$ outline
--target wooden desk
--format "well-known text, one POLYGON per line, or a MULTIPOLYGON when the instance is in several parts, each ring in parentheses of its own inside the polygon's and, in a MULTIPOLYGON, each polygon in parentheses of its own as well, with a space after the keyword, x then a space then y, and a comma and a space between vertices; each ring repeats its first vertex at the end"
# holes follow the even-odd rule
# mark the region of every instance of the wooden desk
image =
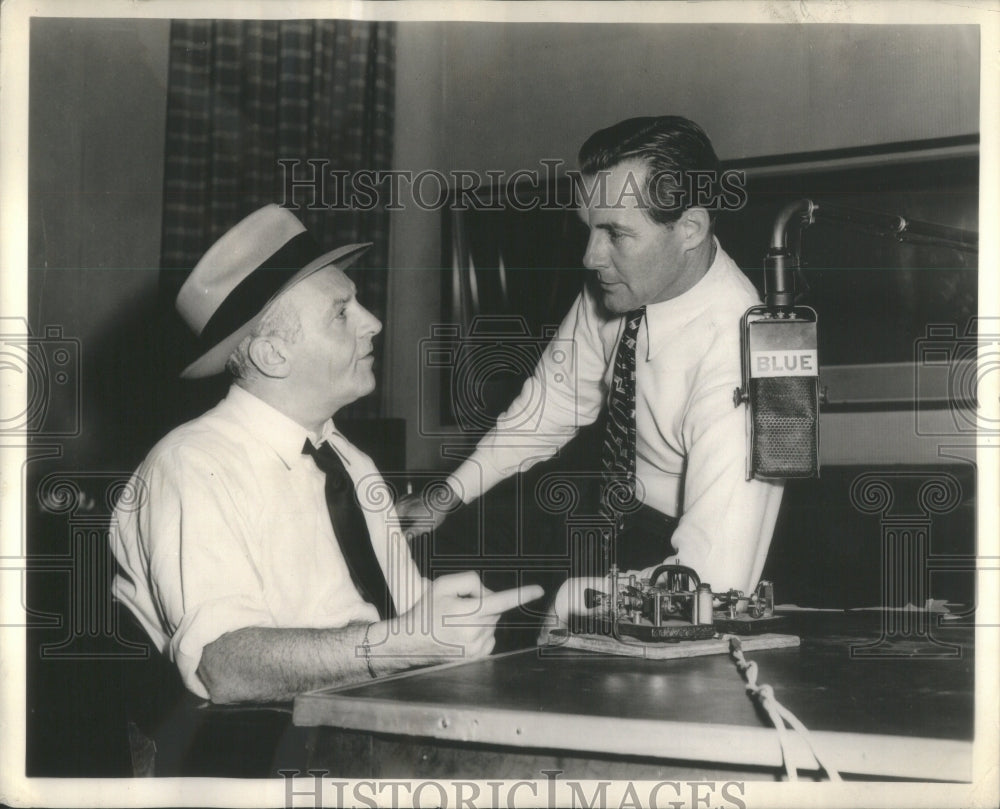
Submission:
MULTIPOLYGON (((325 726, 317 737, 312 764, 344 777, 544 778, 542 769, 561 769, 562 777, 656 779, 671 777, 773 779, 781 772, 782 760, 776 732, 746 694, 744 681, 728 655, 658 661, 534 648, 471 662, 439 666, 357 686, 317 691, 297 698, 293 718, 297 725, 325 726)), ((747 652, 759 667, 758 684, 772 684, 777 698, 807 726, 818 749, 844 775, 964 781, 970 779, 973 726, 973 634, 970 628, 935 628, 932 635, 955 646, 955 656, 915 656, 946 648, 899 637, 889 648, 899 656, 863 657, 851 651, 880 638, 878 614, 815 613, 790 615, 787 630, 803 637, 800 648, 747 652)), ((817 768, 806 744, 797 743, 792 754, 801 771, 817 768)))

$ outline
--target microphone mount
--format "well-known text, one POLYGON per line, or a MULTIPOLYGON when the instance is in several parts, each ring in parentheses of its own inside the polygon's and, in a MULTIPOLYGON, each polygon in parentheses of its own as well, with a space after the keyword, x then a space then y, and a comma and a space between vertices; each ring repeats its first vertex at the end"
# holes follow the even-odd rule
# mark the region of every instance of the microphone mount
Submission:
POLYGON ((804 198, 790 203, 782 208, 775 220, 770 248, 765 256, 764 271, 765 305, 772 314, 787 313, 794 307, 795 291, 795 273, 800 267, 798 252, 789 247, 789 232, 794 228, 797 237, 802 230, 820 220, 833 222, 866 232, 900 241, 948 247, 968 252, 978 252, 978 232, 910 219, 897 215, 863 210, 804 198))

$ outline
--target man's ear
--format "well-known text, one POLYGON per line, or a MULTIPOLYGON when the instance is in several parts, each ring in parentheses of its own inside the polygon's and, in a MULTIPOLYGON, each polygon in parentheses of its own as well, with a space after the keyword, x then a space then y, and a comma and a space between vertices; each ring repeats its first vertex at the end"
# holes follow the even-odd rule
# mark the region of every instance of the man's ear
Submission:
POLYGON ((690 250, 697 248, 711 237, 711 220, 708 212, 704 207, 695 206, 685 210, 677 222, 683 236, 685 249, 690 250))
POLYGON ((274 378, 285 378, 290 372, 290 366, 286 343, 282 338, 275 336, 260 336, 252 339, 248 349, 249 358, 257 370, 264 376, 274 378))

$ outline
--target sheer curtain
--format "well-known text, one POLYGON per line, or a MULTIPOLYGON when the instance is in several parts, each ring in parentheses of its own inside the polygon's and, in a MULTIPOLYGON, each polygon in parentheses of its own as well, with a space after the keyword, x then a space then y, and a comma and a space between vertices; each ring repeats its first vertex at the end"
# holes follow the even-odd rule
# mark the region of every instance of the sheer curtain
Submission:
MULTIPOLYGON (((172 22, 167 114, 161 263, 163 292, 172 298, 188 272, 214 240, 245 215, 267 203, 285 201, 285 175, 279 161, 300 161, 297 178, 312 176, 307 160, 324 161, 324 171, 385 170, 391 168, 392 150, 396 24, 334 20, 274 21, 184 20, 172 22)), ((387 295, 388 215, 384 208, 307 210, 308 197, 299 193, 297 214, 323 246, 329 249, 347 242, 372 241, 376 244, 351 272, 363 304, 383 320, 387 295)), ((378 415, 378 395, 363 399, 352 408, 351 415, 378 415)))

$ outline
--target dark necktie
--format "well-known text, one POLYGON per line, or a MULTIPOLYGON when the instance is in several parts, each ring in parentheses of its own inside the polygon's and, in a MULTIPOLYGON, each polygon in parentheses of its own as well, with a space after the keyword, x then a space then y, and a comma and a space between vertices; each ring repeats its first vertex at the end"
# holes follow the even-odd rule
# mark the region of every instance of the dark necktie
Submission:
MULTIPOLYGON (((608 404, 608 410, 602 454, 602 492, 600 512, 613 526, 616 533, 623 528, 623 512, 631 510, 635 495, 636 407, 635 403, 636 381, 636 367, 635 358, 638 330, 645 311, 644 306, 625 315, 625 326, 617 348, 608 404)), ((611 531, 605 534, 605 561, 608 565, 614 559, 611 531)))
POLYGON ((326 475, 325 494, 332 525, 355 587, 363 598, 376 606, 382 619, 395 617, 396 613, 382 569, 375 555, 364 515, 355 495, 355 487, 338 454, 328 443, 324 442, 316 449, 307 438, 302 452, 312 457, 317 465, 326 475))

